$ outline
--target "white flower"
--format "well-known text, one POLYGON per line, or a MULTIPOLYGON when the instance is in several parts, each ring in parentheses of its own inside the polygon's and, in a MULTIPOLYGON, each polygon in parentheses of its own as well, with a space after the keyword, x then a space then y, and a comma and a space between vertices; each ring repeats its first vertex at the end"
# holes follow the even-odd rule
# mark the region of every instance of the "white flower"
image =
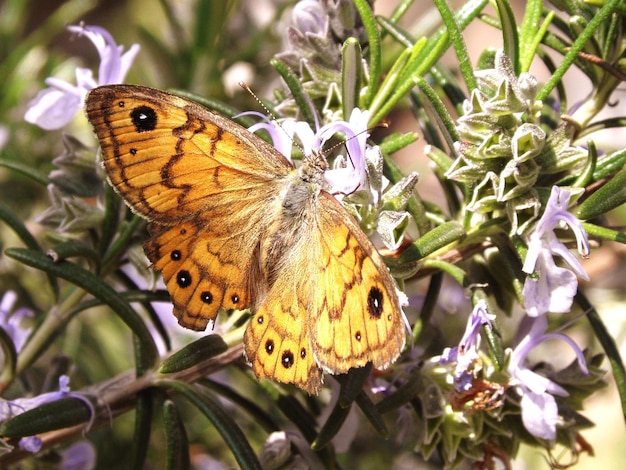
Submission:
POLYGON ((314 152, 323 151, 324 143, 334 135, 342 132, 345 136, 345 146, 347 150, 347 155, 336 158, 333 168, 326 171, 324 175, 331 188, 331 192, 335 195, 344 195, 351 194, 357 190, 366 187, 367 177, 366 167, 368 158, 372 159, 380 154, 378 147, 367 144, 369 111, 363 111, 358 108, 354 108, 348 121, 336 121, 325 125, 314 132, 307 122, 287 119, 279 123, 273 122, 258 113, 243 113, 262 116, 265 121, 253 125, 248 129, 252 132, 262 129, 269 133, 275 148, 282 154, 291 159, 292 146, 296 137, 299 141, 305 155, 310 155, 314 152))
POLYGON ((133 61, 139 50, 139 44, 133 44, 127 52, 123 53, 123 46, 118 46, 111 35, 103 28, 96 26, 67 26, 69 31, 86 36, 95 45, 100 57, 100 64, 98 72, 98 80, 94 79, 92 70, 84 68, 76 68, 76 85, 64 81, 50 76, 44 81, 51 87, 40 91, 32 102, 24 117, 26 121, 36 125, 46 130, 54 130, 65 126, 82 107, 85 96, 88 91, 100 85, 122 83, 133 61))

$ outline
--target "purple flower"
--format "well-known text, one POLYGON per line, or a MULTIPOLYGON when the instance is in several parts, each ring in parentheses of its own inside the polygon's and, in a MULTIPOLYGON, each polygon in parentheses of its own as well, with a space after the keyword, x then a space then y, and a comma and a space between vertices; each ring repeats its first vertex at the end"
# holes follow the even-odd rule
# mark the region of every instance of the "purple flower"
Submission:
POLYGON ((45 82, 50 88, 41 90, 32 102, 24 117, 26 121, 37 125, 46 130, 56 130, 67 124, 82 107, 85 96, 88 91, 100 85, 122 83, 133 61, 139 50, 139 45, 133 44, 127 52, 123 53, 123 46, 118 46, 111 35, 103 28, 96 26, 82 26, 67 26, 68 30, 77 34, 86 36, 95 45, 100 57, 100 63, 97 80, 93 78, 93 73, 90 69, 82 68, 76 68, 76 86, 65 81, 52 77, 47 78, 45 82))
POLYGON ((311 37, 325 38, 328 32, 329 24, 329 17, 322 4, 317 0, 300 0, 294 7, 292 14, 293 21, 295 29, 301 34, 313 36, 311 37))
POLYGON ((60 470, 90 470, 96 467, 96 452, 94 446, 88 441, 80 441, 68 447, 68 448, 61 452, 61 461, 59 467, 60 470))
POLYGON ((41 439, 36 436, 28 436, 20 439, 18 445, 21 449, 31 453, 37 453, 41 449, 42 443, 41 439))
MULTIPOLYGON (((325 173, 325 178, 331 188, 331 193, 346 195, 366 186, 367 177, 366 168, 366 160, 380 154, 377 146, 372 147, 367 144, 369 111, 363 111, 354 107, 349 121, 336 121, 325 125, 314 132, 308 123, 291 119, 284 120, 279 123, 269 120, 263 115, 264 122, 257 123, 248 129, 252 132, 262 129, 268 132, 276 149, 290 159, 294 140, 298 138, 305 155, 323 151, 324 143, 334 135, 342 132, 345 136, 345 144, 348 156, 341 155, 335 159, 334 166, 325 173)), ((257 115, 259 113, 245 113, 257 115)))
POLYGON ((586 280, 589 278, 578 260, 557 237, 553 230, 563 221, 574 232, 577 241, 578 251, 582 257, 587 257, 590 252, 586 233, 579 220, 567 211, 570 198, 570 191, 554 186, 542 217, 529 237, 527 255, 522 270, 528 274, 523 289, 523 295, 528 315, 535 317, 549 312, 564 313, 570 310, 573 298, 577 289, 577 275, 586 280), (552 257, 557 254, 570 266, 571 270, 556 265, 552 257))
POLYGON ((462 338, 457 347, 449 348, 444 349, 440 361, 441 364, 447 364, 452 362, 456 362, 454 378, 454 387, 457 392, 461 392, 470 390, 478 372, 482 366, 478 351, 480 344, 480 329, 485 325, 491 326, 491 321, 496 317, 487 313, 487 303, 483 300, 479 300, 476 304, 468 319, 466 329, 462 338))
POLYGON ((0 302, 0 326, 8 335, 12 339, 16 352, 19 352, 22 348, 30 334, 32 328, 23 326, 22 321, 25 317, 32 317, 34 313, 30 310, 25 308, 20 308, 14 311, 13 309, 17 296, 13 291, 6 291, 0 302))
POLYGON ((580 367, 584 374, 588 373, 583 353, 575 342, 566 335, 557 333, 545 333, 547 326, 547 318, 543 315, 535 318, 526 317, 532 322, 528 333, 520 342, 517 347, 513 350, 508 370, 513 378, 511 384, 518 386, 522 394, 521 402, 522 420, 524 425, 529 432, 537 437, 548 440, 553 440, 556 436, 556 426, 559 421, 558 407, 553 395, 568 396, 568 392, 557 384, 525 367, 524 362, 529 352, 541 342, 551 339, 561 339, 568 343, 575 352, 580 367))

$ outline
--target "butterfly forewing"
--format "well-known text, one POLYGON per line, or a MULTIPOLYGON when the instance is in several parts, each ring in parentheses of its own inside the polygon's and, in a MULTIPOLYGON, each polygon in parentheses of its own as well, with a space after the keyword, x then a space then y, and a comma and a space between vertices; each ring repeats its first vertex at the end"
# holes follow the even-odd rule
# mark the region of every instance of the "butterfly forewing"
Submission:
POLYGON ((154 268, 162 272, 174 305, 174 312, 182 326, 202 331, 214 319, 221 308, 246 308, 252 305, 254 293, 263 289, 263 282, 253 265, 259 241, 267 227, 264 209, 270 201, 278 196, 282 179, 294 172, 292 165, 272 147, 236 124, 188 100, 160 91, 137 86, 115 85, 92 89, 87 98, 87 113, 100 141, 105 169, 112 184, 134 211, 150 220, 151 237, 143 247, 154 268))

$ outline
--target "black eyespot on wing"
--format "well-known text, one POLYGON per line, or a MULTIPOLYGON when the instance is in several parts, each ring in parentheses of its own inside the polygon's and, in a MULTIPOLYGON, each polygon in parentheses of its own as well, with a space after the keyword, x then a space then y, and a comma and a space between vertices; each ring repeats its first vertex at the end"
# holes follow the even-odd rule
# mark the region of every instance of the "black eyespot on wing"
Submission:
POLYGON ((188 270, 182 270, 177 273, 176 281, 180 288, 185 288, 189 286, 190 286, 192 282, 192 278, 188 270))
POLYGON ((200 294, 201 301, 207 304, 211 304, 213 300, 213 294, 212 296, 211 292, 205 291, 200 294))
POLYGON ((380 318, 382 314, 383 310, 383 294, 381 290, 376 287, 372 287, 369 292, 367 302, 367 307, 369 315, 373 318, 380 318))
POLYGON ((285 350, 282 355, 281 362, 284 368, 288 369, 292 367, 294 363, 294 357, 292 352, 288 350, 285 350))
POLYGON ((231 297, 231 300, 233 304, 237 304, 238 303, 240 299, 238 295, 237 294, 233 294, 231 297))
POLYGON ((170 255, 171 260, 176 261, 180 260, 182 258, 182 254, 180 250, 173 250, 170 255))
POLYGON ((273 353, 274 349, 274 344, 273 340, 269 339, 268 339, 265 344, 265 349, 268 355, 270 355, 273 353))
POLYGON ((137 107, 131 111, 130 115, 134 126, 137 132, 141 133, 142 132, 154 130, 157 124, 157 115, 154 109, 145 105, 137 107))

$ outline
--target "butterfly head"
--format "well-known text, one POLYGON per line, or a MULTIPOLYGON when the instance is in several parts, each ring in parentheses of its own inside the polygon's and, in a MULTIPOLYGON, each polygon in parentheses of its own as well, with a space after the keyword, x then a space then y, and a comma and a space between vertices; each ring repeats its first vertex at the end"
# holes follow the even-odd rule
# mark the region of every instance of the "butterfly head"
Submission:
POLYGON ((319 151, 315 150, 309 155, 305 156, 299 169, 299 172, 301 180, 307 183, 311 183, 315 185, 326 186, 324 182, 324 174, 328 168, 328 164, 325 155, 319 151))

